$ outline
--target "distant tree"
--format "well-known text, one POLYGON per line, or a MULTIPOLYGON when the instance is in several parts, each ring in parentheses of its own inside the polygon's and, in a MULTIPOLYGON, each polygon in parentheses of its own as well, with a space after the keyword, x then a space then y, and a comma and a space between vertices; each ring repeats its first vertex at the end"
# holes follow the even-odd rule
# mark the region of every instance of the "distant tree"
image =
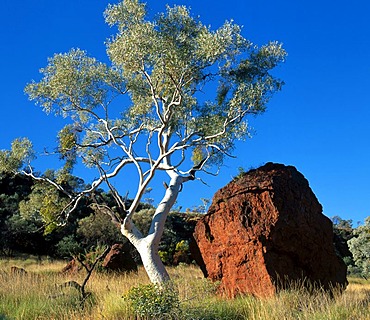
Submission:
POLYGON ((352 253, 349 249, 348 242, 354 235, 353 234, 352 220, 345 220, 337 216, 331 218, 333 224, 334 238, 333 240, 337 255, 343 259, 347 266, 354 264, 353 259, 352 253))
POLYGON ((69 234, 62 238, 55 246, 55 255, 58 257, 66 259, 70 259, 72 257, 82 253, 88 250, 84 250, 84 249, 81 245, 75 234, 69 234))
POLYGON ((353 259, 358 270, 359 274, 366 278, 370 277, 370 216, 365 219, 365 224, 354 229, 354 237, 348 241, 348 245, 353 255, 353 259))
POLYGON ((7 219, 6 224, 5 222, 7 231, 5 237, 6 235, 7 248, 12 250, 10 252, 21 252, 25 253, 41 255, 50 253, 49 247, 46 240, 43 236, 42 228, 43 226, 41 222, 32 218, 28 219, 24 219, 20 213, 13 215, 7 219))
POLYGON ((18 206, 19 202, 26 198, 31 192, 31 189, 33 184, 31 179, 22 175, 16 176, 3 172, 0 172, 0 228, 7 218, 12 215, 18 213, 18 206))
POLYGON ((332 222, 333 222, 333 226, 337 229, 345 232, 346 231, 351 231, 353 228, 352 223, 353 225, 353 221, 351 219, 347 220, 345 220, 338 216, 335 216, 331 218, 332 222))
POLYGON ((57 220, 66 222, 83 197, 90 196, 105 183, 115 198, 116 209, 105 207, 106 211, 120 228, 122 233, 137 248, 150 280, 154 283, 162 283, 170 278, 159 256, 158 250, 166 219, 185 182, 194 180, 198 171, 209 172, 212 165, 220 165, 225 157, 232 152, 235 142, 250 136, 247 117, 263 113, 272 94, 281 89, 283 82, 271 76, 270 71, 285 59, 286 54, 281 44, 274 42, 258 47, 243 37, 239 26, 230 21, 214 31, 190 15, 189 10, 183 6, 167 7, 167 11, 158 15, 151 21, 147 20, 146 5, 137 0, 126 0, 114 5, 109 5, 105 13, 106 22, 111 26, 118 26, 118 33, 107 42, 107 51, 112 64, 108 65, 97 61, 78 48, 63 54, 57 54, 50 58, 46 67, 40 70, 44 77, 39 81, 30 83, 25 89, 30 98, 40 105, 46 113, 65 117, 71 121, 58 134, 60 158, 65 161, 65 165, 54 179, 36 174, 28 163, 35 156, 28 139, 14 141, 11 151, 3 151, 0 155, 0 168, 15 172, 20 170, 37 180, 49 183, 69 199, 57 220), (165 192, 152 217, 148 233, 144 234, 135 226, 133 218, 144 195, 159 170, 165 172, 169 180, 165 184, 165 192), (68 190, 62 185, 78 160, 90 168, 95 168, 100 176, 89 187, 77 193, 68 190), (137 177, 137 191, 129 207, 112 180, 120 180, 133 186, 133 179, 125 180, 126 167, 136 171, 137 177), (217 87, 216 91, 206 97, 202 93, 217 87))
POLYGON ((39 222, 42 226, 44 222, 44 227, 42 228, 46 234, 49 233, 57 227, 57 216, 63 209, 68 203, 68 198, 60 195, 58 190, 50 187, 47 183, 37 183, 32 189, 32 191, 27 199, 23 200, 19 203, 20 215, 27 221, 32 221, 39 222))
POLYGON ((123 235, 118 232, 117 226, 112 223, 110 217, 102 212, 98 212, 90 215, 90 216, 80 220, 78 223, 77 235, 79 235, 82 243, 85 248, 91 248, 95 246, 99 246, 112 245, 116 243, 119 243, 124 241, 123 235))
POLYGON ((13 225, 19 217, 19 203, 27 197, 31 192, 32 182, 31 178, 20 175, 16 177, 4 172, 0 173, 0 253, 4 254, 8 254, 13 251, 17 251, 23 247, 26 243, 28 239, 23 239, 23 242, 18 242, 14 241, 15 235, 12 234, 12 230, 14 230, 13 225), (18 248, 17 244, 21 244, 22 246, 18 248))
POLYGON ((209 205, 210 203, 210 199, 205 198, 201 198, 203 209, 203 213, 206 213, 209 205))

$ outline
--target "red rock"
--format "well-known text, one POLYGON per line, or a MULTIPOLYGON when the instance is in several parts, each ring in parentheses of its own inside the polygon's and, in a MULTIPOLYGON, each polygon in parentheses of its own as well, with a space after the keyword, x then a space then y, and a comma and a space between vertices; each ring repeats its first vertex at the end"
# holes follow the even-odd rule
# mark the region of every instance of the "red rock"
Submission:
POLYGON ((78 261, 75 259, 71 259, 66 266, 62 269, 61 273, 66 274, 75 274, 79 272, 82 268, 82 267, 78 261))
POLYGON ((137 266, 134 260, 130 254, 130 247, 129 242, 125 244, 114 244, 104 260, 102 266, 107 269, 111 271, 137 271, 137 266))
POLYGON ((336 256, 333 244, 333 230, 331 220, 322 214, 322 208, 304 176, 291 166, 270 163, 251 171, 240 178, 233 181, 216 193, 208 212, 196 225, 194 236, 203 260, 197 259, 206 277, 220 282, 220 289, 226 294, 231 297, 241 294, 249 293, 260 297, 271 296, 281 288, 288 286, 291 281, 300 281, 305 285, 312 282, 327 290, 336 286, 347 287, 346 267, 342 260, 336 256))

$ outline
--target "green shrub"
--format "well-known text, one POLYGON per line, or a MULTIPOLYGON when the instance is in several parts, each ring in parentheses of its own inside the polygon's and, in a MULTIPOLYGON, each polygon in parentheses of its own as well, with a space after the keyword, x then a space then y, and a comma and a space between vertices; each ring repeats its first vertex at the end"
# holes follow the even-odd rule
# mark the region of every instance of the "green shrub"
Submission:
POLYGON ((155 284, 141 285, 130 289, 124 298, 128 300, 136 315, 142 317, 157 318, 167 316, 171 317, 178 312, 180 303, 178 293, 172 283, 169 282, 165 285, 160 286, 155 284))
POLYGON ((358 274, 366 278, 370 277, 370 216, 365 219, 365 224, 356 228, 353 233, 355 236, 348 241, 349 248, 353 255, 353 259, 355 263, 355 267, 352 270, 352 274, 356 275, 356 270, 358 274))
POLYGON ((60 240, 57 244, 56 247, 56 252, 58 256, 65 258, 69 258, 74 255, 78 254, 82 252, 82 248, 81 246, 76 239, 74 235, 68 235, 60 240))
POLYGON ((175 252, 176 251, 177 252, 182 252, 187 253, 189 250, 189 242, 186 240, 182 240, 176 244, 175 252))
POLYGON ((165 265, 170 265, 172 261, 172 255, 167 251, 158 250, 160 251, 158 252, 161 260, 165 265))

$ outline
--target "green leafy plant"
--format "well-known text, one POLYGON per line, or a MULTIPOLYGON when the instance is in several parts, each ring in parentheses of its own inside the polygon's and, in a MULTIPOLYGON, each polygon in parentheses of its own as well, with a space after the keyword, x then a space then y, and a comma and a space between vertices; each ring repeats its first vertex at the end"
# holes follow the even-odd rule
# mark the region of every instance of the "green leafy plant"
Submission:
POLYGON ((177 291, 170 281, 162 285, 154 284, 143 285, 131 288, 124 297, 126 299, 130 302, 131 306, 136 314, 141 317, 155 318, 174 315, 179 311, 180 303, 178 293, 177 291))
POLYGON ((172 260, 172 255, 167 251, 159 250, 158 253, 163 263, 167 265, 171 264, 172 260))
POLYGON ((175 250, 179 252, 188 252, 189 250, 189 244, 187 240, 182 240, 176 244, 176 248, 175 250))
POLYGON ((353 259, 355 263, 355 267, 353 267, 349 270, 353 273, 358 274, 366 278, 370 277, 370 217, 366 217, 364 226, 360 226, 354 230, 354 237, 349 240, 348 243, 349 248, 353 255, 353 259))

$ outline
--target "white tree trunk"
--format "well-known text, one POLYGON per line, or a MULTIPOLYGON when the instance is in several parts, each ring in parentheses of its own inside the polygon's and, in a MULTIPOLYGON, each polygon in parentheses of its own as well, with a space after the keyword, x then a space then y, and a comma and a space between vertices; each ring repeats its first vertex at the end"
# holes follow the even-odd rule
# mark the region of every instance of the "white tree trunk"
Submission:
POLYGON ((165 222, 168 214, 175 202, 179 193, 182 183, 189 180, 176 174, 172 174, 170 183, 167 189, 164 197, 158 206, 153 216, 150 228, 148 235, 144 237, 132 222, 131 215, 127 217, 121 227, 121 231, 124 236, 126 236, 138 251, 148 276, 152 283, 160 284, 169 280, 170 278, 164 265, 159 256, 158 250, 160 241, 163 234, 165 222))
POLYGON ((165 282, 170 279, 169 275, 163 263, 160 258, 158 251, 158 246, 153 241, 147 241, 145 237, 138 248, 139 253, 144 267, 149 278, 152 283, 160 284, 165 282))

